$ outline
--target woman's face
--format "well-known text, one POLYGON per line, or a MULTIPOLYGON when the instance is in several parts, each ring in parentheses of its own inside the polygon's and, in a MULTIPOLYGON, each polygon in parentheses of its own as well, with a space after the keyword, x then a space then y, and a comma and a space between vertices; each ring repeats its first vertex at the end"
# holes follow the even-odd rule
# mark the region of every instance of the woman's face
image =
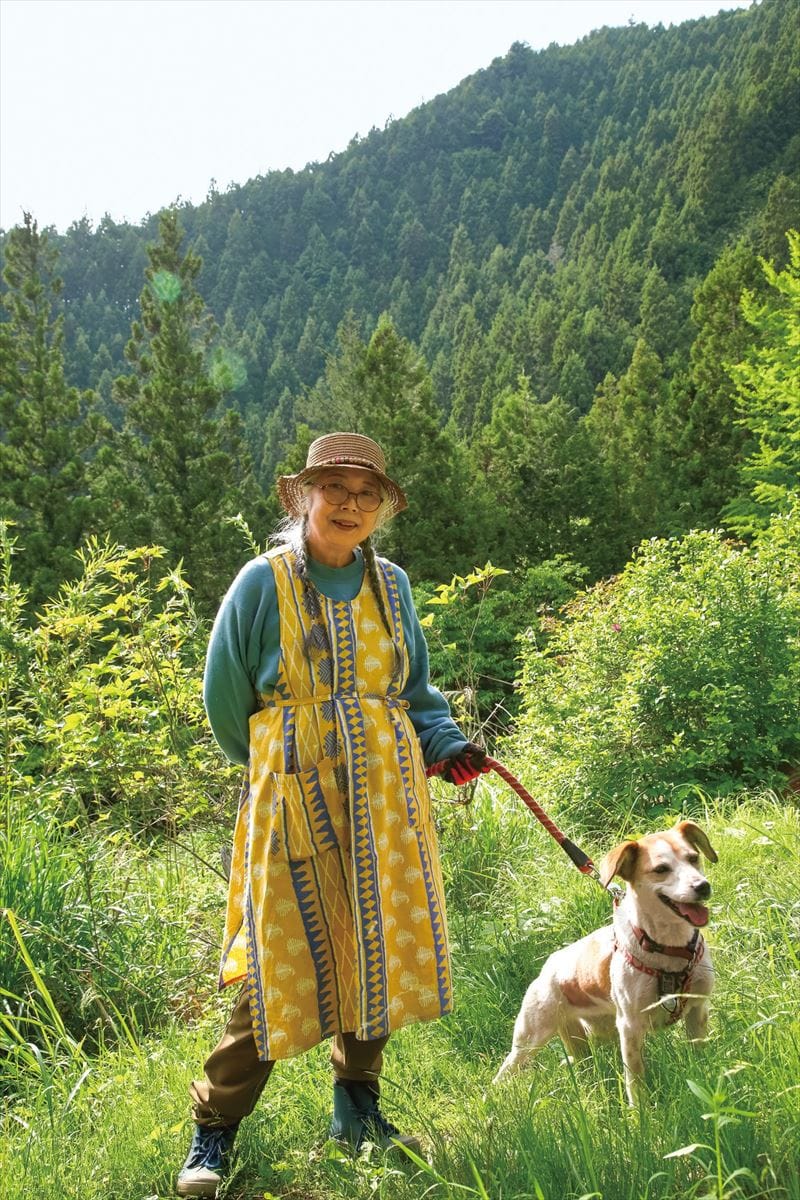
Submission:
POLYGON ((381 495, 380 481, 368 468, 327 468, 316 477, 308 494, 308 508, 307 542, 311 556, 323 564, 334 567, 344 566, 352 561, 355 547, 373 532, 380 510, 364 511, 355 499, 357 494, 381 495), (347 489, 347 497, 337 503, 331 503, 321 485, 336 483, 347 489))

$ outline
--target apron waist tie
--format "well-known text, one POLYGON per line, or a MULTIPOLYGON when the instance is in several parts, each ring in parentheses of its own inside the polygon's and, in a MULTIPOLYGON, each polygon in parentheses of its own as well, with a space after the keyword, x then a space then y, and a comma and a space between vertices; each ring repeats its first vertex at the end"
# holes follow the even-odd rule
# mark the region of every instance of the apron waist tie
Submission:
POLYGON ((406 710, 410 707, 408 701, 396 696, 383 694, 351 692, 308 697, 293 697, 289 699, 259 696, 261 707, 282 709, 289 707, 315 705, 324 703, 348 700, 381 700, 390 708, 398 707, 406 710))

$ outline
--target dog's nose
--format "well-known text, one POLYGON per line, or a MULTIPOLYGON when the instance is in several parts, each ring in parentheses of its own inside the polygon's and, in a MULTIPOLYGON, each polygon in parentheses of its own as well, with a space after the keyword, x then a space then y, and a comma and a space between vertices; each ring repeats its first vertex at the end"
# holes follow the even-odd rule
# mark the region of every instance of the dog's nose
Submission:
POLYGON ((702 880, 702 881, 694 885, 694 891, 699 899, 705 899, 709 897, 711 893, 711 884, 706 880, 702 880))

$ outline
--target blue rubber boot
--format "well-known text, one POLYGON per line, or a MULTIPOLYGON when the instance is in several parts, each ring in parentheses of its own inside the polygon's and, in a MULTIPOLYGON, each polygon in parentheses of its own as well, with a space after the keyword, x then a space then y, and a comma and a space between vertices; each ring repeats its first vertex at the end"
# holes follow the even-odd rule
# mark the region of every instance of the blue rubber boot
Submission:
POLYGON ((405 1146, 417 1154, 421 1154, 421 1146, 418 1138, 412 1135, 402 1135, 397 1128, 384 1117, 379 1108, 379 1088, 374 1084, 336 1080, 333 1091, 333 1116, 330 1128, 330 1137, 346 1145, 358 1155, 369 1142, 384 1151, 397 1149, 399 1145, 405 1146))
POLYGON ((211 1127, 196 1125, 188 1155, 176 1181, 176 1191, 179 1196, 210 1198, 216 1197, 218 1187, 224 1176, 238 1127, 238 1123, 227 1127, 211 1127))

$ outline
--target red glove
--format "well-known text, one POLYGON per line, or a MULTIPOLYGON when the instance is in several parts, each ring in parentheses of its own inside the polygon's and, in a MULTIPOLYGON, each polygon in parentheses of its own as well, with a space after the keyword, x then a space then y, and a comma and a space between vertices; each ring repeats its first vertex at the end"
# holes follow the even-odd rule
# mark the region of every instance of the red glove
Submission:
POLYGON ((472 781, 482 774, 489 772, 491 768, 486 763, 486 751, 481 747, 468 741, 461 751, 450 757, 441 773, 442 778, 458 786, 462 786, 472 781))

